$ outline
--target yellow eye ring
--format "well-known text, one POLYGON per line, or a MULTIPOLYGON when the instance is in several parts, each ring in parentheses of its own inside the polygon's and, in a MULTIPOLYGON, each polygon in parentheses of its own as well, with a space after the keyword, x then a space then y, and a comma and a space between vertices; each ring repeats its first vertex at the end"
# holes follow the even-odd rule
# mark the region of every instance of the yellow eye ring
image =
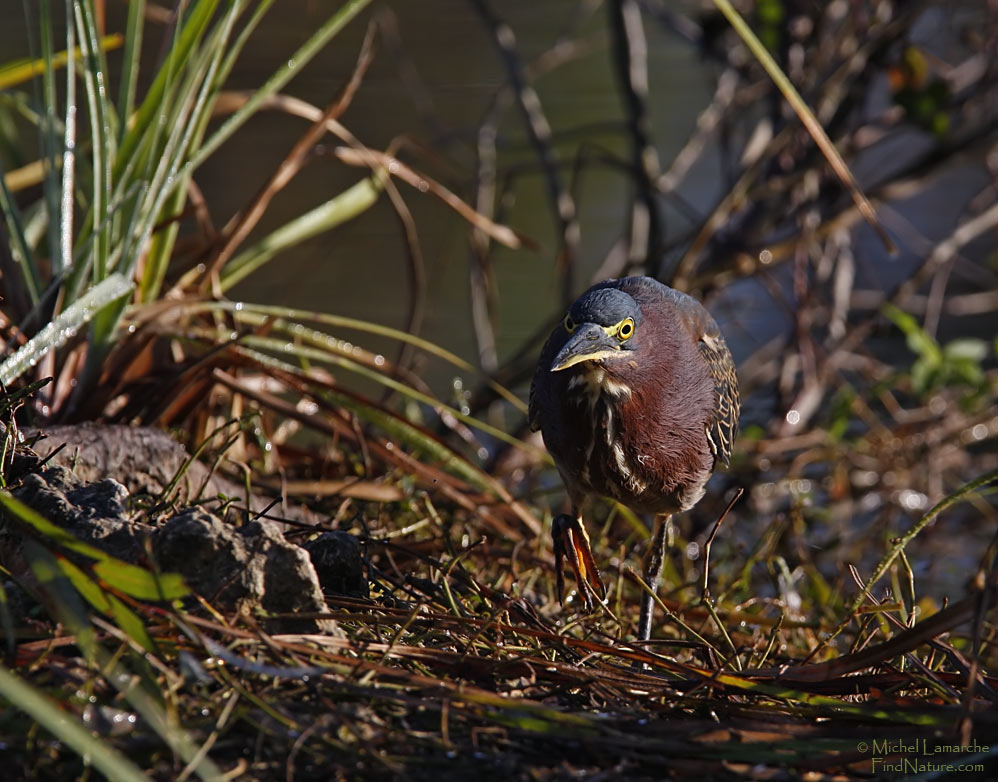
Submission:
POLYGON ((635 330, 635 325, 633 319, 627 318, 619 324, 617 332, 618 337, 622 341, 629 339, 633 334, 635 330))
POLYGON ((576 325, 570 315, 566 315, 563 322, 563 325, 566 331, 571 334, 576 329, 576 325))

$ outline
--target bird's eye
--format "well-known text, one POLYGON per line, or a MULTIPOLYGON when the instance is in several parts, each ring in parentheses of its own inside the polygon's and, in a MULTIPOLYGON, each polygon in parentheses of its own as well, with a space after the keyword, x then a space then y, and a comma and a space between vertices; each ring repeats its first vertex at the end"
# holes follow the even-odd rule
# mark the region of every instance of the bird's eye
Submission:
POLYGON ((628 339, 634 334, 635 326, 633 319, 627 318, 620 323, 617 333, 619 338, 623 341, 628 339))
POLYGON ((570 315, 566 315, 563 324, 565 329, 568 333, 572 333, 576 329, 576 325, 570 315))

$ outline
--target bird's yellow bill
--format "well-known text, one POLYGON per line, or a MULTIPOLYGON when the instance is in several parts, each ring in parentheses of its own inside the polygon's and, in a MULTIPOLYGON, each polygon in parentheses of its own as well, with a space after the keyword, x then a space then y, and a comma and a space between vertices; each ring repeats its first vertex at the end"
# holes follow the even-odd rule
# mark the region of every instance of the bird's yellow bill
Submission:
POLYGON ((588 361, 594 361, 615 356, 619 353, 619 349, 613 349, 600 348, 588 353, 574 353, 567 356, 559 363, 551 368, 552 372, 561 371, 577 364, 588 361))

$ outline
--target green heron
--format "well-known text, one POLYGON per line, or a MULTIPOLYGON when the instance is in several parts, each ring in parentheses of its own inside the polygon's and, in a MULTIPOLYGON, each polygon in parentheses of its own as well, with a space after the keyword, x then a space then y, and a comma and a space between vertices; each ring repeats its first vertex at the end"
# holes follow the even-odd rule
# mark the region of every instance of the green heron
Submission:
POLYGON ((718 459, 727 465, 740 414, 737 380, 732 357, 716 322, 697 300, 645 276, 599 282, 579 297, 545 343, 530 391, 530 428, 540 430, 567 489, 573 514, 556 516, 552 528, 559 598, 564 594, 562 559, 567 555, 586 611, 605 598, 605 589, 594 560, 580 510, 587 497, 605 495, 640 513, 655 514, 656 523, 644 575, 651 592, 643 597, 637 634, 642 641, 650 637, 653 607, 666 550, 668 524, 672 514, 688 510, 700 500, 718 459))

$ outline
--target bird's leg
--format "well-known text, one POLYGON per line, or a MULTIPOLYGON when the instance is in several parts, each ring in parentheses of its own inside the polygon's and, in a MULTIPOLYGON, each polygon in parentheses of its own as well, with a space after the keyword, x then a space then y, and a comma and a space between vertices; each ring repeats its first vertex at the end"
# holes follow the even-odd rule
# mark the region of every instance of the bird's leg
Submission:
POLYGON ((653 537, 647 558, 644 574, 644 579, 650 591, 642 596, 640 615, 638 629, 638 640, 643 641, 650 639, 655 601, 665 557, 671 521, 671 514, 656 516, 653 537))
POLYGON ((576 579, 584 610, 590 613, 594 608, 594 596, 597 602, 604 599, 606 590, 602 581, 592 553, 588 535, 580 517, 574 518, 567 514, 559 514, 553 521, 552 530, 556 575, 556 586, 560 600, 564 606, 564 585, 562 567, 562 559, 566 556, 576 579))

